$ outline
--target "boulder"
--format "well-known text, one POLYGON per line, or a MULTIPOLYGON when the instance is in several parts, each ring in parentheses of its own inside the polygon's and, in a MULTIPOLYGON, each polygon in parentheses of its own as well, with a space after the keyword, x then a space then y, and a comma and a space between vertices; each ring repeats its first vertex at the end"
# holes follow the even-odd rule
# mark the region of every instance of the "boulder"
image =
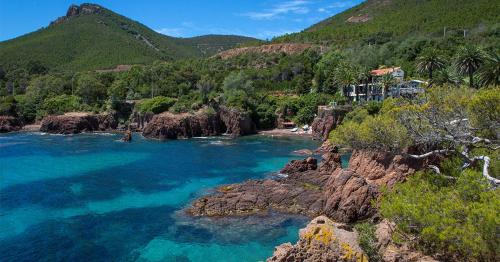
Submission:
POLYGON ((21 130, 23 126, 22 121, 21 121, 17 118, 13 116, 0 116, 0 133, 4 133, 8 132, 17 131, 21 130))
POLYGON ((368 258, 359 246, 357 233, 344 224, 335 223, 326 216, 319 216, 311 221, 305 228, 300 230, 299 235, 299 239, 296 244, 286 243, 275 248, 273 256, 267 259, 267 262, 278 262, 301 261, 317 262, 330 261, 353 261, 368 262, 368 258))
POLYGON ((376 213, 376 209, 371 205, 371 201, 378 196, 378 191, 376 186, 371 185, 362 177, 351 171, 339 169, 337 169, 331 176, 324 187, 325 189, 323 197, 325 201, 325 205, 323 208, 323 213, 337 221, 346 222, 352 222, 370 217, 376 213))
POLYGON ((284 167, 280 172, 280 173, 285 174, 291 174, 300 172, 304 172, 310 170, 316 170, 317 168, 317 160, 311 157, 306 158, 308 159, 300 160, 293 160, 284 167))
POLYGON ((319 106, 318 109, 318 113, 311 126, 312 132, 314 138, 319 140, 326 141, 328 138, 331 131, 341 124, 344 117, 349 112, 349 108, 336 108, 328 106, 319 106))
POLYGON ((129 130, 127 130, 121 140, 125 142, 131 142, 132 140, 132 132, 129 130))

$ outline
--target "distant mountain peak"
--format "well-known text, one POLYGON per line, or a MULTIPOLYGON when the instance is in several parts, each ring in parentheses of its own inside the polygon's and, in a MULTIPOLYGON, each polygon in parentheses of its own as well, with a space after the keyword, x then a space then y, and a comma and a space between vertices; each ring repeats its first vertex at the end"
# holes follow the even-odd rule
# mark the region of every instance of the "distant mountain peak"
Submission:
POLYGON ((74 17, 76 17, 82 15, 96 14, 100 13, 103 9, 104 8, 96 4, 88 3, 84 3, 79 6, 74 4, 69 7, 66 13, 66 15, 58 18, 54 21, 50 23, 50 25, 54 25, 62 23, 74 17))

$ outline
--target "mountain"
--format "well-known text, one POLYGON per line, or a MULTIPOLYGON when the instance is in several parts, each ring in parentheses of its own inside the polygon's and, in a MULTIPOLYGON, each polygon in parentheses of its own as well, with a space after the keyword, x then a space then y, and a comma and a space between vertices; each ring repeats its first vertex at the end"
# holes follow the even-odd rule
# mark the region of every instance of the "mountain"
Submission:
POLYGON ((320 43, 332 43, 342 45, 349 45, 361 41, 368 43, 375 43, 392 39, 418 35, 435 36, 442 36, 446 27, 447 34, 462 34, 465 29, 467 34, 476 33, 493 29, 498 31, 500 18, 500 5, 489 0, 368 0, 363 3, 318 23, 300 32, 276 38, 274 42, 297 42, 320 43))
POLYGON ((94 4, 83 4, 79 6, 73 5, 68 9, 66 16, 61 17, 54 21, 47 27, 20 37, 0 43, 0 64, 6 67, 17 65, 21 66, 31 61, 35 61, 50 69, 87 70, 112 68, 119 64, 135 64, 148 63, 158 59, 165 60, 210 56, 218 52, 249 42, 260 41, 253 38, 238 36, 210 35, 191 38, 175 38, 160 34, 140 23, 115 13, 101 6, 94 4))

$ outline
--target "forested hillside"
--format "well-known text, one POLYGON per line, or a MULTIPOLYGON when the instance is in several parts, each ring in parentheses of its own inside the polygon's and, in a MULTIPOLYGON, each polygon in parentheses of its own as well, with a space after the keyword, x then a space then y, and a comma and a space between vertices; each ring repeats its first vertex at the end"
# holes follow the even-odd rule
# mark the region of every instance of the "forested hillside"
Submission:
POLYGON ((152 62, 156 60, 169 60, 181 58, 210 56, 220 51, 231 48, 243 43, 257 40, 247 37, 214 35, 191 38, 174 38, 160 34, 137 22, 115 13, 98 5, 84 4, 80 7, 72 6, 65 17, 60 18, 47 27, 21 37, 0 43, 0 63, 5 67, 23 66, 29 63, 36 62, 50 69, 67 69, 75 71, 94 69, 112 68, 119 64, 143 64, 152 62))
POLYGON ((498 21, 500 21, 500 6, 497 1, 485 0, 470 1, 465 0, 369 0, 361 4, 312 26, 302 32, 279 37, 274 41, 283 42, 296 42, 329 43, 346 46, 357 43, 378 44, 399 38, 421 36, 435 37, 444 35, 445 28, 448 35, 464 35, 463 29, 469 36, 489 32, 498 32, 498 21))

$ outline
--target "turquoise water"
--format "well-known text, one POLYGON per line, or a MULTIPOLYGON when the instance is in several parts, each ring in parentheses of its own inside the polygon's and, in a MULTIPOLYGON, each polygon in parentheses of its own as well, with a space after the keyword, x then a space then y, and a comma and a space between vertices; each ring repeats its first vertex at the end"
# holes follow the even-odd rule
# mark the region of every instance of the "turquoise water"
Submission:
POLYGON ((161 142, 145 139, 136 134, 132 143, 119 142, 120 135, 111 134, 86 134, 71 136, 46 135, 37 133, 15 133, 0 136, 0 260, 7 261, 260 261, 271 255, 274 247, 284 242, 293 242, 297 240, 298 229, 305 225, 306 218, 276 214, 238 218, 193 218, 186 216, 182 210, 196 197, 210 192, 217 185, 267 177, 282 168, 288 161, 302 157, 291 155, 292 151, 305 148, 315 148, 318 144, 310 140, 285 138, 267 138, 258 136, 230 139, 222 137, 161 142))

